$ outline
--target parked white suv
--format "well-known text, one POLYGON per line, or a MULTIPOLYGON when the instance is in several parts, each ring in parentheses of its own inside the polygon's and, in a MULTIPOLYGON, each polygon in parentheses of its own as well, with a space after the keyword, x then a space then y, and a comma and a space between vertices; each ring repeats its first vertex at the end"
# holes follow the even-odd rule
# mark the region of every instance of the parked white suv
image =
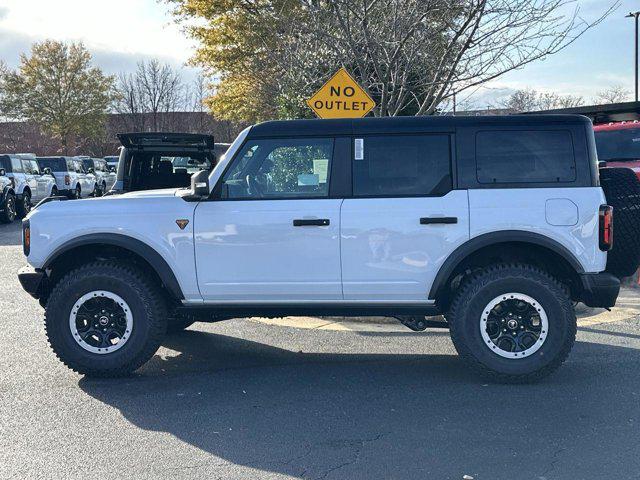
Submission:
POLYGON ((23 287, 44 305, 46 333, 54 351, 67 366, 85 375, 112 376, 133 372, 154 354, 167 330, 183 328, 194 321, 217 321, 234 317, 300 315, 393 315, 416 331, 435 323, 427 317, 442 314, 446 320, 435 324, 449 328, 455 347, 468 364, 494 380, 518 382, 539 379, 557 368, 567 357, 576 336, 575 300, 593 307, 613 307, 619 291, 620 280, 606 270, 608 250, 612 248, 612 211, 600 186, 591 121, 581 116, 513 116, 509 117, 419 117, 267 122, 243 130, 214 171, 194 173, 191 188, 134 192, 66 205, 53 201, 36 208, 24 222, 24 248, 29 265, 18 274, 23 287))
POLYGON ((34 204, 47 197, 57 195, 57 190, 54 179, 50 171, 41 170, 34 155, 28 154, 9 154, 7 155, 1 155, 0 165, 5 171, 5 175, 11 182, 13 191, 15 195, 15 207, 17 216, 22 217, 26 216, 29 212, 34 204))
POLYGON ((59 194, 74 199, 85 198, 95 194, 96 186, 96 177, 85 170, 81 159, 77 157, 53 156, 43 156, 36 159, 41 168, 48 168, 54 176, 59 194))
POLYGON ((116 174, 114 170, 108 166, 107 162, 103 159, 95 158, 86 158, 82 157, 82 163, 85 171, 94 176, 96 185, 95 190, 95 195, 100 197, 112 188, 116 181, 116 174))

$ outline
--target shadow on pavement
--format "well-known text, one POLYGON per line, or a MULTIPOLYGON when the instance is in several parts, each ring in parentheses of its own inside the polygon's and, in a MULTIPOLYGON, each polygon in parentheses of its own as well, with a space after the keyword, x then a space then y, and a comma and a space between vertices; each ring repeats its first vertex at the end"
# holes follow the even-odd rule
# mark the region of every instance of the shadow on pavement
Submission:
POLYGON ((479 478, 627 478, 638 468, 640 378, 636 375, 640 354, 636 349, 577 342, 570 360, 558 373, 537 385, 488 385, 467 371, 456 356, 444 355, 325 354, 297 353, 250 341, 203 332, 187 331, 169 338, 163 346, 174 351, 176 356, 156 357, 134 378, 115 380, 80 380, 80 387, 90 396, 118 409, 128 421, 145 430, 166 432, 208 453, 233 464, 303 478, 461 478, 465 473, 479 478))
POLYGON ((22 223, 20 219, 19 219, 9 224, 0 224, 0 246, 22 245, 22 223))

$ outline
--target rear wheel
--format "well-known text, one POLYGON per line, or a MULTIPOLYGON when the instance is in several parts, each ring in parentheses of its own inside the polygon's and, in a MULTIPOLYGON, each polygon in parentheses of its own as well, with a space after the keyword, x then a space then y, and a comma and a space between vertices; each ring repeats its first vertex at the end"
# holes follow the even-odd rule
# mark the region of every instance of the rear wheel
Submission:
POLYGON ((80 185, 77 185, 73 193, 73 198, 76 199, 80 199, 81 197, 81 189, 80 185))
POLYGON ((5 206, 4 210, 0 214, 0 222, 5 223, 10 223, 14 221, 17 215, 16 210, 16 199, 14 193, 7 193, 5 201, 5 206))
POLYGON ((30 192, 26 191, 22 193, 22 198, 18 201, 16 205, 16 209, 18 217, 22 218, 26 216, 30 212, 31 208, 31 196, 30 192))
POLYGON ((45 308, 45 328, 50 345, 61 361, 76 372, 90 376, 112 377, 129 374, 150 359, 158 348, 166 330, 167 309, 158 289, 140 270, 114 262, 104 261, 89 264, 71 271, 53 287, 45 308))
POLYGON ((484 376, 500 382, 517 383, 536 381, 556 370, 566 358, 574 343, 576 332, 576 317, 569 297, 564 287, 556 280, 545 272, 533 266, 517 264, 501 264, 486 269, 465 281, 455 296, 447 319, 450 324, 451 335, 455 348, 466 363, 484 376))
POLYGON ((52 187, 51 196, 58 196, 58 190, 56 186, 54 186, 52 187))

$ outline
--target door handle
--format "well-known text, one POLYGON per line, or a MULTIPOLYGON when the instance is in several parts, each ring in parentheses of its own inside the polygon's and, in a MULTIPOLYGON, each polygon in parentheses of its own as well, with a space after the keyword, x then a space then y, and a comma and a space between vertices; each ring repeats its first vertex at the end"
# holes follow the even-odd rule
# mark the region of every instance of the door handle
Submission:
POLYGON ((421 225, 437 224, 455 224, 459 221, 457 217, 423 217, 419 219, 421 225))
POLYGON ((330 220, 328 219, 294 219, 293 222, 293 226, 326 226, 330 225, 330 220))

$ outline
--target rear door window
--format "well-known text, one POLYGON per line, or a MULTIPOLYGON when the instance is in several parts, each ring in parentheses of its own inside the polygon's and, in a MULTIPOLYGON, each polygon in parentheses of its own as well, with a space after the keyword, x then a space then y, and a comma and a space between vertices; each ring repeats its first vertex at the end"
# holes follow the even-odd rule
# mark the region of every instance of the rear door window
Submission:
POLYGON ((545 131, 527 130, 519 130, 505 131, 494 130, 476 132, 476 173, 478 182, 487 184, 496 183, 548 183, 571 182, 576 181, 576 169, 574 149, 570 131, 554 130, 545 131))
POLYGON ((354 139, 353 179, 353 196, 438 196, 446 194, 452 188, 450 144, 449 136, 444 134, 427 134, 425 135, 391 135, 369 136, 354 139))

